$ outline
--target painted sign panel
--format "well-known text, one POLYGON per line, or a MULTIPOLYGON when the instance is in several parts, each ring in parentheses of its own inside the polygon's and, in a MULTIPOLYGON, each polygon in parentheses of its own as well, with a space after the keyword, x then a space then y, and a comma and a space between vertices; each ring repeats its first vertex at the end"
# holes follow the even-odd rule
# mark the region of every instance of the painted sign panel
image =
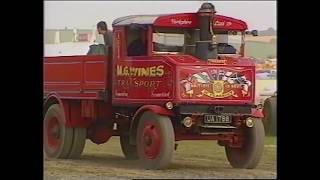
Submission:
POLYGON ((182 99, 219 100, 251 100, 253 97, 253 93, 252 95, 254 89, 253 85, 254 83, 253 70, 249 68, 241 67, 211 67, 207 68, 202 68, 197 69, 191 68, 182 68, 180 71, 180 95, 182 99))
POLYGON ((169 99, 173 97, 172 91, 173 87, 173 82, 172 71, 171 66, 163 62, 159 61, 138 61, 138 60, 133 63, 128 64, 124 62, 116 65, 115 80, 115 88, 114 97, 117 98, 143 99, 169 99))

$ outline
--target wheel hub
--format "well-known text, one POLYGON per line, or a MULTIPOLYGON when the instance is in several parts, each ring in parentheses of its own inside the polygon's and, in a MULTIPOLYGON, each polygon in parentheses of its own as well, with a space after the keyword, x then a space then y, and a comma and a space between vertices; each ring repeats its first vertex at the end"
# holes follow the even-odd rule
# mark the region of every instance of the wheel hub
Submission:
POLYGON ((144 139, 145 145, 150 146, 152 143, 152 138, 149 136, 145 136, 144 139))
POLYGON ((60 137, 60 128, 58 126, 54 126, 52 130, 52 134, 55 138, 59 139, 60 137))
POLYGON ((50 148, 54 150, 58 149, 60 145, 60 129, 58 119, 55 117, 54 117, 50 119, 49 118, 46 130, 46 136, 47 142, 50 148))
POLYGON ((145 156, 149 159, 154 159, 158 156, 160 152, 161 142, 161 135, 159 130, 154 122, 147 122, 145 125, 143 130, 142 143, 145 156))

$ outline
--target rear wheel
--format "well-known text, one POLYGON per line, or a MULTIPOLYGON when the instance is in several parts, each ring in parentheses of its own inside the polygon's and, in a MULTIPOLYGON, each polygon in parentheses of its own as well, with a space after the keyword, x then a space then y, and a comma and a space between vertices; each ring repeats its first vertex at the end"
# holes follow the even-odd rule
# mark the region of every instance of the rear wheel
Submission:
POLYGON ((73 143, 70 151, 69 156, 68 158, 75 159, 80 157, 82 153, 85 146, 86 138, 86 129, 84 128, 73 128, 74 130, 73 139, 73 143))
POLYGON ((263 153, 264 147, 264 140, 265 134, 263 124, 260 120, 255 120, 254 122, 254 126, 250 128, 245 128, 243 134, 244 132, 244 140, 243 144, 241 148, 237 148, 229 147, 227 144, 225 147, 227 158, 233 168, 244 168, 251 169, 255 168, 258 164, 260 160, 263 153))
POLYGON ((149 111, 146 111, 141 117, 139 121, 137 132, 137 148, 139 159, 141 166, 147 169, 163 169, 169 165, 173 156, 174 149, 175 143, 174 130, 171 121, 169 117, 159 115, 149 111))
POLYGON ((45 115, 44 122, 44 148, 45 154, 47 158, 67 158, 69 154, 72 145, 73 135, 73 129, 65 126, 65 117, 63 112, 58 104, 54 104, 50 106, 45 115))
POLYGON ((72 159, 79 158, 83 151, 85 145, 86 135, 86 128, 70 128, 65 125, 65 116, 62 110, 58 104, 54 104, 50 106, 45 115, 44 122, 44 153, 46 158, 70 158, 72 159))
POLYGON ((126 158, 127 159, 133 160, 138 159, 137 151, 137 147, 135 145, 131 145, 129 142, 129 135, 123 135, 125 134, 121 135, 120 136, 120 142, 122 151, 126 158))

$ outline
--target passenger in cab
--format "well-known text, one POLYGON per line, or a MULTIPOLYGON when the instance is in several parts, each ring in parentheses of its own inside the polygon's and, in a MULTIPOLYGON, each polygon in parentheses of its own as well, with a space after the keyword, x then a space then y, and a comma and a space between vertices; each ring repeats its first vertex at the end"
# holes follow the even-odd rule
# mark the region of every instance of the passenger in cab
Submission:
POLYGON ((134 40, 132 40, 128 47, 128 56, 142 56, 147 55, 147 49, 146 44, 147 46, 146 38, 146 32, 145 30, 141 30, 139 31, 131 32, 132 34, 130 35, 136 34, 134 40))

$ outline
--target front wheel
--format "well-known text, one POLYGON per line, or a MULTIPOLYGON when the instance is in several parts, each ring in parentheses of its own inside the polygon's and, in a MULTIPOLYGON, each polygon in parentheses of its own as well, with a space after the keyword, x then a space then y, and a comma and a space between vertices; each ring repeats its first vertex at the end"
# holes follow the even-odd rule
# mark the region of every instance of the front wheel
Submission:
POLYGON ((175 139, 173 126, 171 121, 169 117, 159 115, 149 111, 146 111, 141 117, 139 121, 137 132, 137 148, 139 159, 140 165, 146 169, 163 169, 169 165, 173 156, 175 143, 175 139))
POLYGON ((244 140, 243 144, 241 148, 237 148, 229 147, 227 144, 225 147, 227 158, 233 168, 242 168, 251 169, 255 168, 258 164, 260 160, 263 153, 264 147, 264 141, 265 133, 264 129, 263 124, 260 119, 254 121, 254 126, 250 128, 245 128, 243 134, 244 132, 244 140))

